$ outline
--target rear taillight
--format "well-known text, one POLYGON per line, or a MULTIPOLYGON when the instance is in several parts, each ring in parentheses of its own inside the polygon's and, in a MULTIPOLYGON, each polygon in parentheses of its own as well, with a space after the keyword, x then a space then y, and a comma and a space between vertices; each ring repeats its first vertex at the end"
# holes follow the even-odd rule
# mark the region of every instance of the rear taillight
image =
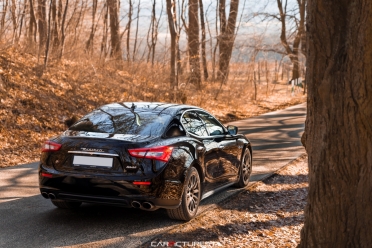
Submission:
POLYGON ((60 149, 62 145, 48 140, 47 142, 46 140, 42 146, 42 152, 49 152, 58 151, 60 149))
POLYGON ((151 185, 151 182, 149 181, 135 181, 134 180, 133 185, 151 185))
POLYGON ((165 146, 160 146, 162 147, 142 148, 132 149, 128 149, 129 152, 131 156, 138 158, 144 158, 157 160, 161 161, 166 162, 168 161, 172 153, 173 149, 173 147, 165 146))
POLYGON ((41 175, 42 177, 51 178, 53 177, 53 174, 47 173, 46 172, 42 172, 41 175))

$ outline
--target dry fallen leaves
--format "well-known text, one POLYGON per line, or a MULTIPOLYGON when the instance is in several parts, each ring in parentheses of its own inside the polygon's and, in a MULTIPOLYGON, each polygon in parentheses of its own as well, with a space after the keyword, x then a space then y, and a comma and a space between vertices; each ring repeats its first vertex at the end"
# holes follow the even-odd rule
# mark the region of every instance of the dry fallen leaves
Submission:
MULTIPOLYGON (((192 242, 215 242, 223 247, 296 247, 300 241, 300 232, 303 225, 304 217, 304 209, 306 202, 308 183, 307 155, 303 155, 280 170, 271 177, 250 187, 245 191, 223 202, 215 209, 205 212, 193 220, 157 237, 153 242, 181 241, 192 242)), ((142 247, 148 247, 152 244, 148 243, 142 247)), ((201 247, 204 245, 196 245, 201 247)))
MULTIPOLYGON (((51 61, 47 70, 40 74, 40 65, 37 65, 37 56, 25 53, 20 53, 13 49, 3 50, 0 57, 0 167, 9 166, 37 161, 40 155, 40 148, 43 141, 60 133, 65 129, 64 121, 74 115, 79 117, 103 104, 122 101, 151 101, 172 102, 175 95, 168 87, 166 74, 158 68, 153 69, 141 64, 142 71, 137 70, 129 73, 124 66, 112 65, 95 65, 90 61, 75 61, 63 60, 59 62, 51 61)), ((252 92, 245 79, 224 85, 218 99, 214 99, 219 83, 206 83, 201 91, 196 91, 191 85, 181 84, 181 91, 178 95, 185 94, 186 104, 198 105, 208 110, 225 122, 257 115, 270 111, 284 108, 288 106, 304 102, 305 98, 300 94, 295 97, 291 97, 286 84, 275 84, 270 95, 266 98, 266 87, 259 86, 259 98, 263 100, 254 101, 250 100, 252 92)), ((182 97, 176 98, 180 103, 182 97)))

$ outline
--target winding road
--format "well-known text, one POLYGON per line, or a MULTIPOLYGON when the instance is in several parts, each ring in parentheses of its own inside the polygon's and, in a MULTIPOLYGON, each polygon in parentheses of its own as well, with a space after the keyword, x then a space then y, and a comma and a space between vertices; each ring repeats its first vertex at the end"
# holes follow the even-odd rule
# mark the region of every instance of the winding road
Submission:
MULTIPOLYGON (((136 247, 148 241, 154 240, 156 235, 166 231, 182 223, 168 218, 165 210, 159 210, 152 212, 117 207, 88 204, 83 204, 80 209, 74 211, 57 209, 51 202, 44 199, 39 193, 37 171, 37 163, 29 164, 0 169, 0 247, 87 247, 136 247)), ((300 104, 286 109, 243 120, 230 123, 239 127, 239 132, 244 134, 251 140, 253 147, 253 171, 251 182, 262 180, 305 152, 300 140, 304 127, 306 108, 306 104, 300 104)), ((200 212, 206 211, 219 204, 223 200, 240 191, 242 189, 229 188, 204 200, 199 208, 200 212)))

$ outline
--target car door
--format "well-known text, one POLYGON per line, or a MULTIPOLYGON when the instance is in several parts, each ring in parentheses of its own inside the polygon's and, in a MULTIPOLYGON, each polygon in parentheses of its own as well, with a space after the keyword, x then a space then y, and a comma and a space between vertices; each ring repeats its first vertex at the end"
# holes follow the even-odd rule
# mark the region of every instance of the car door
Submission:
POLYGON ((210 138, 204 123, 197 114, 193 111, 186 111, 181 118, 181 122, 187 132, 198 139, 200 143, 196 148, 198 153, 201 158, 201 162, 204 164, 205 178, 205 183, 203 189, 203 193, 214 189, 218 187, 220 183, 218 180, 221 176, 221 166, 219 158, 219 150, 218 145, 213 138, 210 138))
POLYGON ((242 146, 238 142, 238 137, 235 135, 230 135, 223 126, 218 120, 208 113, 203 111, 196 111, 196 112, 205 124, 210 137, 212 137, 215 144, 218 148, 218 152, 219 166, 218 165, 219 173, 218 171, 219 178, 215 180, 217 180, 222 184, 234 181, 236 181, 238 173, 242 151, 242 146))

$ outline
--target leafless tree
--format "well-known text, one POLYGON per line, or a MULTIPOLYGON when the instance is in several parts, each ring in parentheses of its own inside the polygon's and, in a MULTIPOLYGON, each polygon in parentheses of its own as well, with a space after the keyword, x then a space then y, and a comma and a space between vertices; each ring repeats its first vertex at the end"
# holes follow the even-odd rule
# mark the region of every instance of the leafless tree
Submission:
POLYGON ((166 0, 167 8, 168 24, 171 38, 170 63, 170 85, 176 90, 178 86, 178 82, 177 69, 176 61, 178 45, 178 35, 177 31, 176 12, 176 6, 174 0, 166 0))
POLYGON ((235 33, 236 23, 239 5, 239 0, 231 0, 229 14, 228 19, 226 16, 226 0, 220 0, 219 5, 220 32, 219 37, 219 65, 218 78, 222 84, 223 83, 226 82, 229 72, 229 65, 232 53, 232 51, 235 39, 235 33))
POLYGON ((206 53, 206 31, 204 17, 204 11, 203 0, 199 0, 200 14, 201 33, 201 39, 202 37, 201 44, 201 52, 202 64, 203 70, 204 80, 207 80, 209 75, 208 74, 207 64, 206 53))
POLYGON ((188 5, 189 8, 188 13, 188 17, 189 24, 187 30, 188 41, 189 57, 190 72, 189 83, 196 85, 200 90, 201 84, 200 64, 199 33, 199 19, 198 15, 199 7, 198 0, 189 0, 188 5))
POLYGON ((121 58, 122 56, 121 44, 120 40, 119 29, 118 6, 118 0, 107 0, 108 10, 109 8, 110 19, 110 23, 111 43, 111 57, 117 58, 121 58))

